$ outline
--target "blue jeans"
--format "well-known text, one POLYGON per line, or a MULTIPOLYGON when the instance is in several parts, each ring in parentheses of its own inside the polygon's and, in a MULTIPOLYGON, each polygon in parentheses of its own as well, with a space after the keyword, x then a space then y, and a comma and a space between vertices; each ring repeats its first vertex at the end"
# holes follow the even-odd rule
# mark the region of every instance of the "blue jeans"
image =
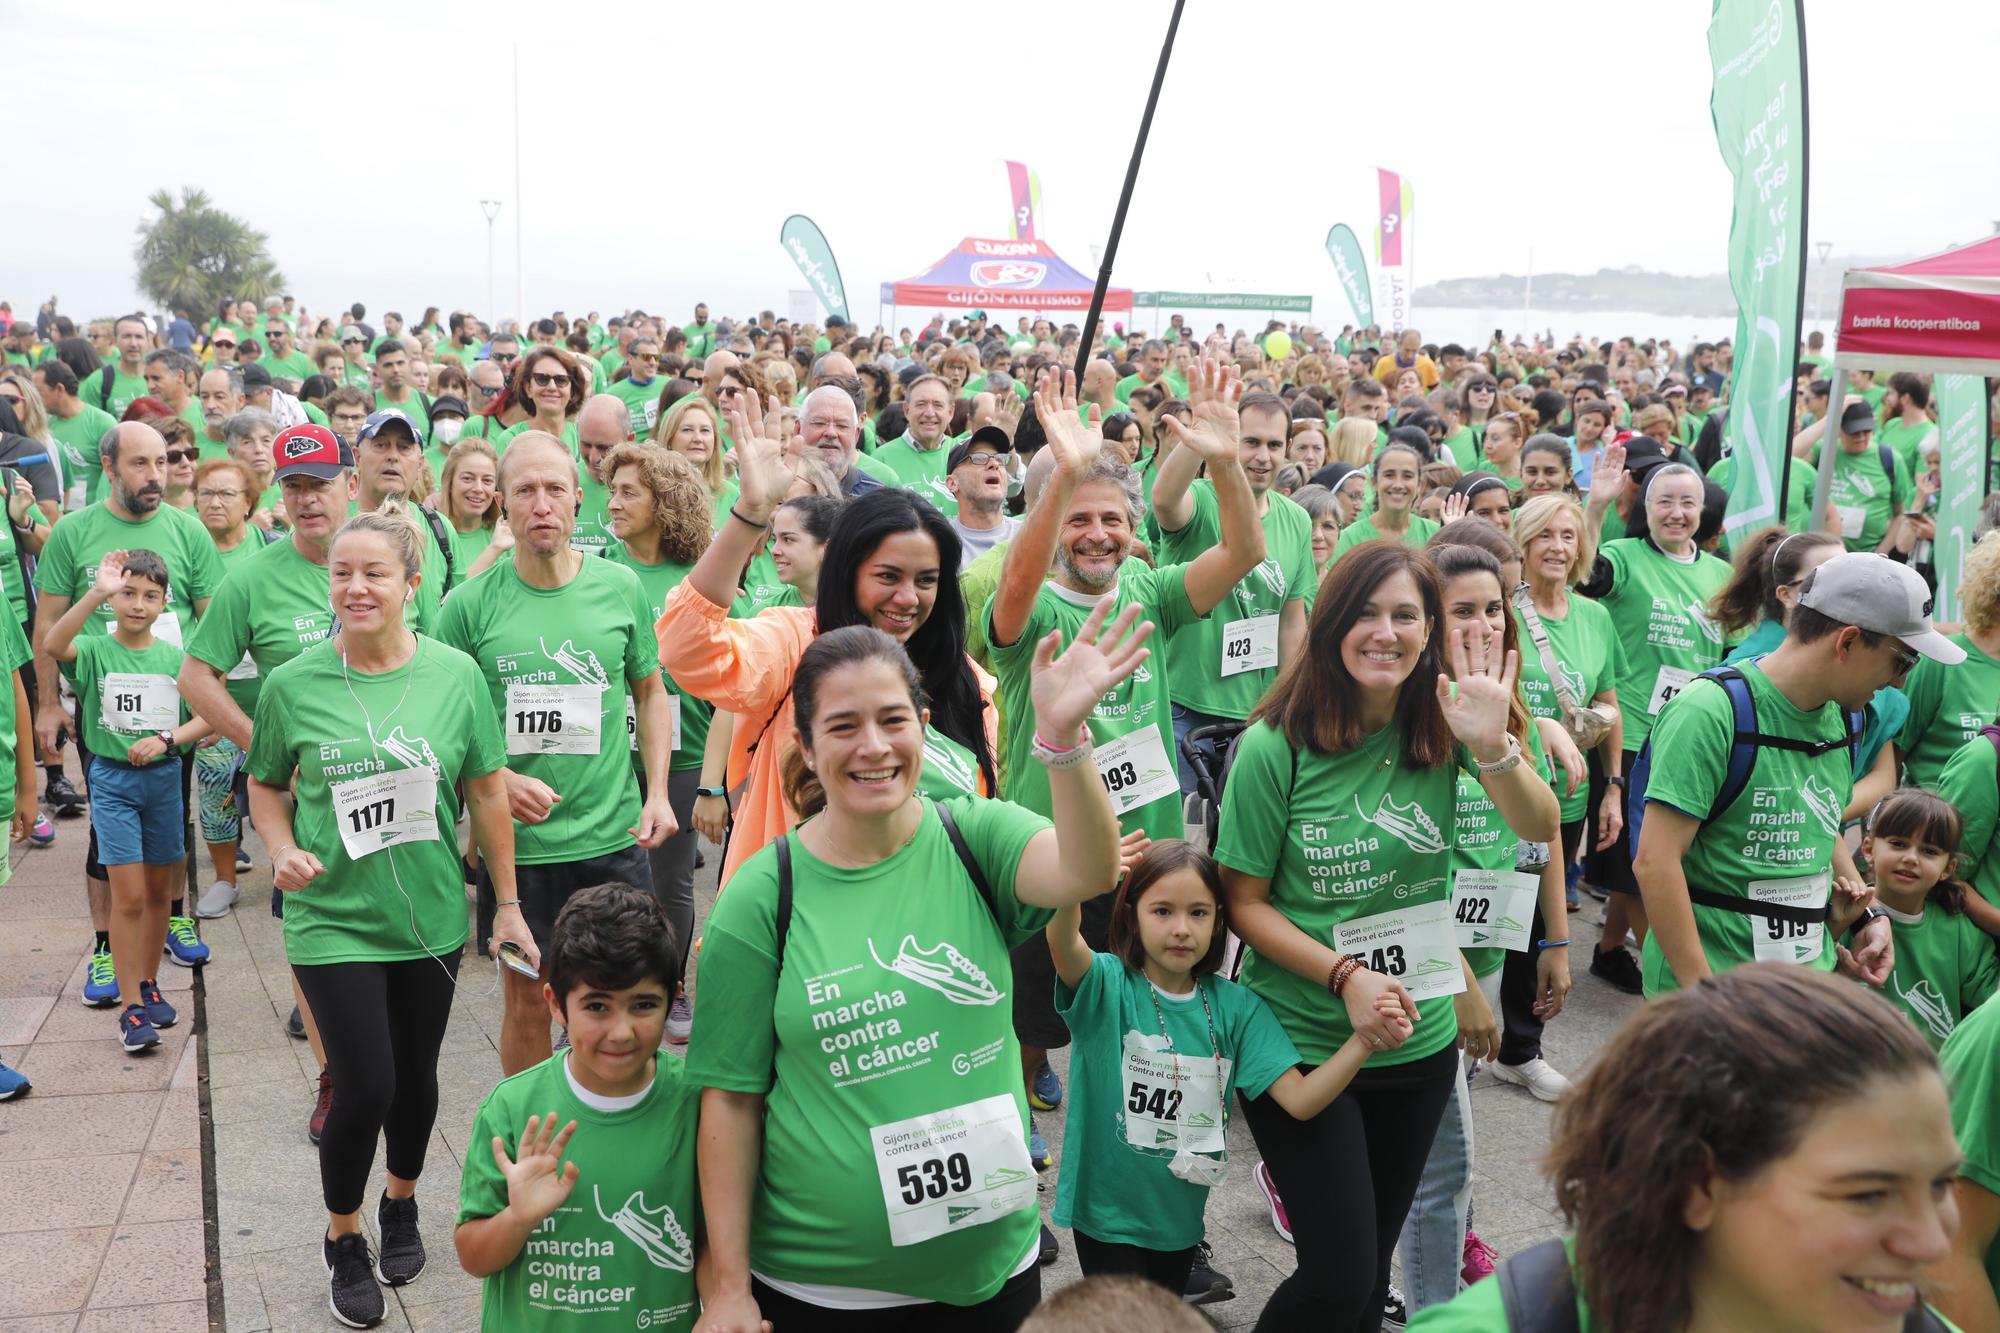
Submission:
POLYGON ((1176 744, 1175 760, 1179 776, 1180 788, 1184 796, 1191 795, 1198 791, 1194 773, 1180 753, 1180 744, 1190 732, 1208 725, 1240 720, 1193 710, 1174 703, 1171 707, 1172 726, 1176 744))

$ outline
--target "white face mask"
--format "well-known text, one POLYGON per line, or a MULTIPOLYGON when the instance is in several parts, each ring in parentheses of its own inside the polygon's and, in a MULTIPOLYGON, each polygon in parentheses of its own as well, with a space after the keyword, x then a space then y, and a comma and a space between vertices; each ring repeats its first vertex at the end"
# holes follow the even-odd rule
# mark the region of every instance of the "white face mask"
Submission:
POLYGON ((460 437, 465 424, 462 419, 446 418, 433 423, 433 433, 436 443, 441 446, 448 447, 456 442, 460 437))

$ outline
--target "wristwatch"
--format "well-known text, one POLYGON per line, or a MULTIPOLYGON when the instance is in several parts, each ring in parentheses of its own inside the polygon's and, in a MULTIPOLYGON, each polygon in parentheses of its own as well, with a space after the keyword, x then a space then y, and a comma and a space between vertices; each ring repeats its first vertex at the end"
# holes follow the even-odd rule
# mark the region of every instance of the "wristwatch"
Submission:
POLYGON ((1607 785, 1615 786, 1622 790, 1627 789, 1627 779, 1621 775, 1611 775, 1606 778, 1607 785))
POLYGON ((169 729, 157 731, 154 735, 170 750, 175 744, 173 731, 169 729))
POLYGON ((720 786, 699 786, 696 793, 698 797, 727 797, 727 789, 720 786))
POLYGON ((1889 917, 1889 911, 1878 905, 1871 905, 1851 924, 1846 933, 1846 939, 1850 941, 1873 920, 1889 917))

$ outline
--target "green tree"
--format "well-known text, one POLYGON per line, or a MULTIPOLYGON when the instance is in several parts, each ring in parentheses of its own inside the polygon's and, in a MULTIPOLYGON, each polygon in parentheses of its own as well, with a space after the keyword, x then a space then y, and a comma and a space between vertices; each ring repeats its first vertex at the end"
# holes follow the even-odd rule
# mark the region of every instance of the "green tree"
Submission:
POLYGON ((178 202, 168 190, 156 190, 148 199, 159 215, 138 224, 139 243, 135 248, 138 287, 163 308, 184 308, 200 318, 213 314, 222 298, 261 300, 281 289, 285 278, 266 249, 267 236, 239 218, 214 206, 204 190, 183 187, 178 202))

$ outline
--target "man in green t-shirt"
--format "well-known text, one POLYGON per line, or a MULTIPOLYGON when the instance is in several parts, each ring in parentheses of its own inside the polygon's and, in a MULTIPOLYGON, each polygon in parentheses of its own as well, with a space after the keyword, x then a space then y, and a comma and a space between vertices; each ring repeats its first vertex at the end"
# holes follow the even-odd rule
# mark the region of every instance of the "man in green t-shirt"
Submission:
POLYGON ((188 422, 198 437, 206 423, 200 405, 195 397, 196 380, 200 370, 199 363, 188 353, 163 349, 150 352, 143 361, 143 373, 148 395, 162 402, 172 414, 188 422))
POLYGON ((617 542, 611 531, 607 507, 609 494, 602 466, 612 450, 635 439, 634 424, 625 401, 608 392, 587 399, 574 420, 581 468, 581 505, 570 540, 571 547, 592 556, 617 542))
POLYGON ((1168 369, 1170 349, 1163 340, 1151 339, 1144 342, 1137 372, 1117 381, 1114 392, 1120 409, 1128 403, 1133 390, 1143 385, 1163 383, 1175 397, 1185 397, 1189 391, 1185 379, 1168 369))
POLYGON ((628 374, 625 379, 612 382, 608 391, 625 405, 630 419, 628 435, 650 437, 660 417, 659 398, 667 383, 658 373, 660 354, 658 342, 648 336, 632 339, 627 360, 628 374))
MULTIPOLYGON (((504 776, 515 821, 518 895, 526 922, 544 950, 557 915, 572 892, 615 880, 653 891, 646 849, 657 847, 677 830, 669 799, 671 719, 647 602, 633 571, 570 548, 582 482, 577 462, 563 442, 540 431, 517 435, 502 458, 499 479, 506 521, 516 539, 511 558, 456 591, 446 605, 435 637, 473 657, 487 681, 492 707, 501 713, 509 764, 504 776), (642 802, 625 735, 627 693, 634 702, 647 793, 642 802)), ((548 1016, 541 986, 508 969, 501 1049, 503 1069, 511 1075, 549 1057, 548 1016)), ((482 869, 480 881, 482 928, 492 912, 493 884, 482 869)))
POLYGON ((709 319, 709 311, 706 303, 696 303, 693 321, 682 327, 687 339, 687 354, 689 358, 705 358, 716 350, 716 327, 709 319))
MULTIPOLYGON (((62 735, 76 731, 57 699, 58 673, 45 648, 49 629, 94 586, 99 560, 110 551, 148 549, 161 557, 170 573, 164 608, 151 629, 158 638, 178 646, 192 627, 192 618, 205 610, 220 580, 220 560, 205 527, 192 513, 163 505, 167 468, 165 441, 151 425, 138 422, 120 424, 105 436, 103 466, 107 481, 106 499, 67 515, 51 530, 36 569, 37 740, 44 754, 56 755, 62 735)), ((85 1002, 100 1007, 116 1003, 119 993, 109 953, 110 888, 97 855, 94 831, 85 864, 87 895, 97 941, 86 980, 85 1002)), ((186 915, 178 881, 169 919, 170 943, 176 944, 175 959, 191 966, 208 958, 191 916, 186 915)), ((107 634, 116 618, 108 605, 89 622, 88 634, 107 634)), ((187 886, 192 887, 192 856, 186 859, 187 886)))
MULTIPOLYGON (((1222 721, 1247 719, 1261 696, 1305 642, 1308 601, 1315 588, 1310 519, 1298 505, 1272 489, 1278 468, 1284 464, 1290 416, 1282 399, 1273 393, 1254 393, 1237 403, 1239 456, 1264 535, 1266 558, 1237 585, 1218 610, 1171 636, 1166 657, 1177 746, 1193 729, 1222 721)), ((1162 563, 1188 562, 1216 543, 1220 533, 1219 503, 1213 483, 1193 480, 1201 460, 1192 450, 1168 447, 1153 488, 1153 510, 1163 537, 1158 554, 1162 563)), ((1218 401, 1220 378, 1198 374, 1190 391, 1192 405, 1218 401)), ((1183 794, 1195 792, 1194 772, 1183 764, 1180 781, 1183 794)))
MULTIPOLYGON (((1721 809, 1739 736, 1734 707, 1722 683, 1698 678, 1663 706, 1650 737, 1653 757, 1634 869, 1653 928, 1644 942, 1643 980, 1648 996, 1692 985, 1703 977, 1751 961, 1786 961, 1831 970, 1836 960, 1831 941, 1857 919, 1861 878, 1839 833, 1853 786, 1847 715, 1864 707, 1876 691, 1900 681, 1921 656, 1950 665, 1963 661, 1965 652, 1931 627, 1929 589, 1911 568, 1870 553, 1840 553, 1807 575, 1780 646, 1762 658, 1739 664, 1755 710, 1754 764, 1721 809)), ((1893 965, 1889 919, 1873 910, 1857 934, 1854 961, 1864 978, 1878 987, 1893 965)))
POLYGON ((197 383, 197 399, 203 418, 203 425, 196 435, 196 444, 202 460, 225 456, 227 452, 226 423, 242 406, 234 372, 226 369, 211 369, 202 373, 197 383))
POLYGON ((145 316, 134 314, 121 317, 115 323, 115 335, 119 356, 116 362, 84 378, 79 392, 86 403, 108 413, 115 419, 120 418, 132 401, 147 394, 148 388, 143 369, 144 358, 151 345, 150 329, 145 316))
POLYGON ((958 513, 958 503, 945 482, 946 466, 952 440, 948 433, 952 412, 952 396, 948 384, 940 375, 924 374, 913 380, 905 391, 904 403, 909 427, 902 436, 879 446, 873 460, 894 474, 898 485, 922 496, 950 518, 958 513))
POLYGON ((1839 532, 1849 552, 1878 550, 1893 518, 1910 505, 1916 495, 1911 473, 1890 448, 1875 441, 1875 412, 1864 403, 1850 401, 1839 415, 1839 446, 1830 452, 1820 445, 1828 424, 1825 420, 1807 427, 1794 438, 1794 455, 1811 458, 1818 448, 1818 467, 1834 468, 1829 485, 1829 501, 1839 532))
MULTIPOLYGON (((1113 617, 1135 601, 1160 635, 1171 636, 1215 608, 1265 557, 1265 543, 1240 455, 1234 373, 1204 365, 1217 394, 1195 409, 1193 428, 1172 423, 1178 444, 1206 463, 1217 495, 1219 540, 1188 563, 1153 568, 1129 558, 1143 517, 1140 481, 1127 464, 1105 451, 1101 428, 1078 419, 1073 375, 1046 371, 1034 405, 1055 465, 1049 482, 1009 543, 997 590, 986 608, 985 624, 1007 717, 1033 718, 1029 672, 1036 644, 1054 629, 1072 639, 1100 599, 1113 598, 1113 617)), ((1157 654, 1100 701, 1089 719, 1095 763, 1126 833, 1142 831, 1156 841, 1184 836, 1182 800, 1172 750, 1174 739, 1166 673, 1157 654)), ((1037 935, 1016 950, 1015 1024, 1022 1041, 1024 1074, 1032 1087, 1049 1047, 1067 1043, 1067 1032, 1053 1011, 1053 969, 1045 939, 1037 935)), ((1016 725, 1006 738, 1011 801, 1043 815, 1053 814, 1046 768, 1033 761, 1034 728, 1016 725)), ((1109 895, 1083 904, 1083 933, 1094 949, 1108 947, 1109 895)))
POLYGON ((1937 425, 1929 418, 1930 392, 1922 376, 1911 372, 1899 372, 1891 375, 1881 405, 1882 420, 1876 437, 1878 442, 1889 447, 1902 465, 1913 477, 1923 470, 1921 460, 1925 440, 1937 434, 1937 425))
POLYGON ((453 311, 448 318, 449 336, 436 344, 434 350, 440 359, 450 357, 469 371, 477 359, 479 350, 478 321, 465 311, 453 311))
POLYGON ((296 393, 303 381, 317 373, 312 361, 295 343, 293 330, 281 315, 273 315, 265 320, 265 353, 260 363, 276 380, 290 381, 286 391, 296 393))
POLYGON ((385 339, 377 345, 375 368, 382 384, 376 395, 376 408, 381 409, 395 409, 408 417, 422 436, 428 436, 430 430, 428 397, 416 388, 410 378, 410 355, 401 342, 393 339, 385 339))
POLYGON ((50 431, 61 451, 65 477, 72 497, 81 488, 84 503, 94 503, 101 499, 105 484, 100 452, 103 436, 118 422, 108 413, 81 400, 81 385, 72 368, 54 358, 34 368, 33 380, 45 403, 50 431))

